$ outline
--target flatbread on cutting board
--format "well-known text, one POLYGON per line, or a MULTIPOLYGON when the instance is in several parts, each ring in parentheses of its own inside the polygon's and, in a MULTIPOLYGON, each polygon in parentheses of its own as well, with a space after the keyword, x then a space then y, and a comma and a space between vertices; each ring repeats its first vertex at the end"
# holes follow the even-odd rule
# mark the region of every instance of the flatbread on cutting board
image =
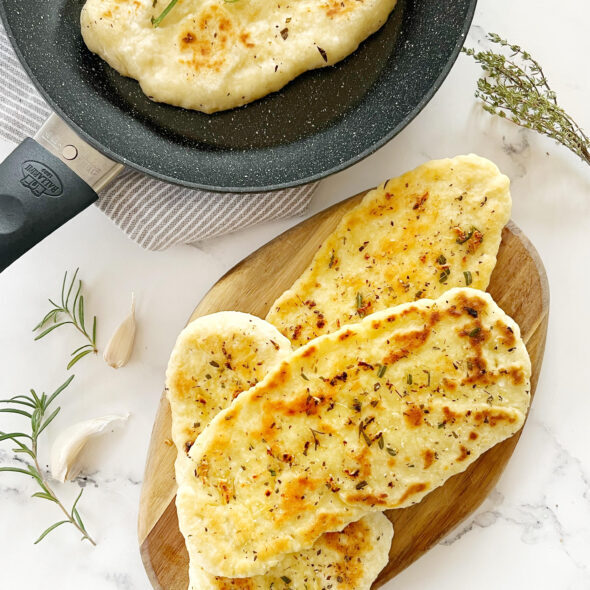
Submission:
POLYGON ((271 307, 266 319, 280 330, 297 347, 320 335, 332 332, 343 325, 358 322, 366 315, 394 305, 423 298, 435 298, 450 288, 464 286, 486 290, 495 264, 503 227, 510 219, 511 203, 509 181, 491 161, 474 155, 428 162, 397 178, 389 180, 367 194, 359 205, 345 215, 335 230, 324 242, 305 272, 271 307))
POLYGON ((451 476, 462 471, 488 449, 522 428, 530 398, 530 361, 517 324, 499 308, 488 294, 470 288, 452 289, 434 301, 425 299, 372 314, 357 324, 323 336, 295 351, 253 388, 240 395, 230 407, 217 415, 188 452, 195 465, 193 480, 179 489, 178 506, 194 506, 190 542, 193 559, 209 572, 221 576, 245 577, 264 573, 289 553, 309 548, 323 533, 334 531, 372 511, 404 507, 417 502, 451 476))
POLYGON ((342 532, 335 532, 323 534, 309 549, 286 555, 281 562, 267 573, 249 578, 223 578, 209 575, 195 562, 191 562, 190 572, 192 585, 188 590, 262 590, 290 588, 297 590, 369 590, 376 577, 388 562, 393 530, 392 524, 383 513, 377 512, 365 516, 361 519, 348 525, 342 532))
MULTIPOLYGON (((188 452, 197 437, 217 413, 229 406, 235 397, 258 382, 291 351, 290 343, 272 326, 263 320, 247 314, 236 312, 220 312, 196 319, 179 335, 167 369, 167 395, 172 409, 172 437, 178 450, 175 468, 178 488, 191 484, 196 466, 188 456, 188 452)), ((236 588, 243 590, 267 590, 277 584, 283 587, 287 578, 294 589, 321 590, 330 587, 334 590, 368 590, 380 571, 386 565, 393 532, 391 522, 382 514, 369 515, 340 531, 321 536, 309 550, 288 555, 269 573, 251 578, 220 578, 206 572, 192 558, 191 535, 195 506, 178 501, 179 526, 186 538, 190 561, 189 572, 190 583, 189 590, 220 590, 236 588)))
POLYGON ((292 3, 267 0, 180 0, 156 29, 151 22, 168 5, 168 0, 87 0, 81 12, 81 31, 86 45, 120 73, 138 80, 144 93, 153 100, 208 113, 237 107, 274 92, 305 71, 334 64, 353 52, 361 42, 381 27, 394 7, 397 0, 298 0, 292 3))

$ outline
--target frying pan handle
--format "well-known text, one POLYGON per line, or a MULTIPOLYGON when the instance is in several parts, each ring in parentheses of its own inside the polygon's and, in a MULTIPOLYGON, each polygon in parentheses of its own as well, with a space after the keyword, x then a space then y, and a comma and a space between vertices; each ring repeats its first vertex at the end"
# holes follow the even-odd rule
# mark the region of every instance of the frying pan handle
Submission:
POLYGON ((0 165, 0 272, 49 234, 94 202, 98 197, 94 190, 61 161, 31 138, 26 138, 0 165))

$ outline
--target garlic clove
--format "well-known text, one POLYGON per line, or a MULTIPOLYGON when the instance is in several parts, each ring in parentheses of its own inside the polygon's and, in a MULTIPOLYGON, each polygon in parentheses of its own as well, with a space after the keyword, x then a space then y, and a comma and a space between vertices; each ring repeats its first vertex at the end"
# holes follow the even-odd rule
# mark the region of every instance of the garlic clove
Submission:
POLYGON ((135 298, 133 293, 132 296, 131 311, 119 326, 111 338, 104 351, 103 358, 108 365, 114 368, 119 368, 126 365, 131 355, 133 348, 136 330, 135 313, 135 298))
POLYGON ((129 414, 125 415, 108 415, 79 422, 67 428, 60 434, 52 445, 50 462, 52 477, 61 482, 75 478, 79 473, 82 466, 78 461, 78 457, 90 438, 104 434, 109 427, 119 422, 128 420, 129 414))

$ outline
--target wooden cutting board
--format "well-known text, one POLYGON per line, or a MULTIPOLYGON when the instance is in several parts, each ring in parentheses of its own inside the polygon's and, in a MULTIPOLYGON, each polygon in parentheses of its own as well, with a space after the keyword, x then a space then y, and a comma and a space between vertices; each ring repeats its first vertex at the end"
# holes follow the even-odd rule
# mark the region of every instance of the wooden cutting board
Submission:
MULTIPOLYGON (((236 310, 264 317, 273 301, 294 282, 307 266, 323 240, 336 226, 343 215, 360 201, 364 193, 337 204, 294 227, 255 252, 231 270, 217 282, 195 309, 189 321, 206 314, 224 310, 236 310)), ((517 433, 484 454, 464 472, 453 477, 414 506, 387 512, 395 531, 388 564, 372 587, 379 588, 421 556, 477 508, 493 488, 511 456, 521 433, 517 433)), ((164 395, 161 399, 152 434, 139 509, 138 535, 143 562, 154 590, 188 590, 188 555, 179 529, 174 501, 176 492, 174 473, 175 448, 170 439, 171 418, 169 405, 164 395)), ((518 322, 532 362, 532 395, 535 390, 542 362, 548 322, 549 294, 547 279, 541 260, 530 242, 514 224, 509 223, 503 232, 497 263, 488 290, 502 309, 518 322)))

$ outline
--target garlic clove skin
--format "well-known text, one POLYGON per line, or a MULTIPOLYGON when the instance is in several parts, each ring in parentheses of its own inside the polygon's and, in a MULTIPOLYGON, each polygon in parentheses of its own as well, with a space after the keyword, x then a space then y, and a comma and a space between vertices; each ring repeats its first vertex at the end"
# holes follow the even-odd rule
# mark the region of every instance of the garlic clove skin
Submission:
POLYGON ((112 414, 79 422, 67 428, 60 434, 52 445, 50 461, 52 478, 61 482, 75 478, 80 472, 82 466, 77 460, 82 450, 91 438, 104 434, 109 427, 118 423, 125 422, 130 415, 116 415, 112 414))
POLYGON ((116 369, 125 366, 129 360, 132 352, 135 338, 136 327, 135 314, 135 298, 133 293, 132 296, 131 311, 119 326, 111 338, 104 351, 103 358, 108 365, 116 369))

